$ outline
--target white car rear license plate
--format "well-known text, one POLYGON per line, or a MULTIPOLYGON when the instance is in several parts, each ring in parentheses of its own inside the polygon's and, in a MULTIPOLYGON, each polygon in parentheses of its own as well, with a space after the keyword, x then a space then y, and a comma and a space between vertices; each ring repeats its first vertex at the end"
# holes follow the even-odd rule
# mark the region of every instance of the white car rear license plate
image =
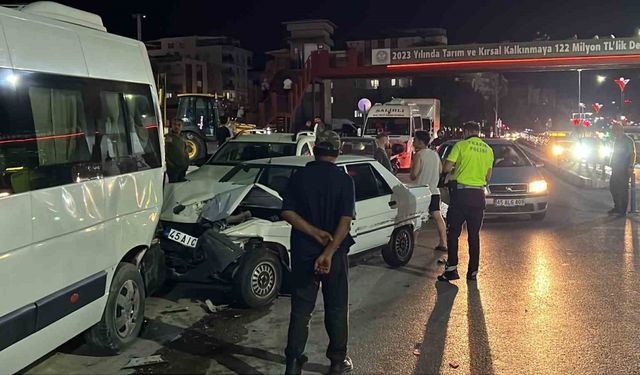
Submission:
POLYGON ((181 244, 188 247, 195 248, 197 244, 198 240, 196 237, 191 236, 187 234, 174 229, 170 229, 169 233, 167 234, 167 238, 171 240, 181 244))
POLYGON ((496 199, 495 202, 495 206, 498 207, 512 207, 525 206, 525 200, 523 199, 496 199))

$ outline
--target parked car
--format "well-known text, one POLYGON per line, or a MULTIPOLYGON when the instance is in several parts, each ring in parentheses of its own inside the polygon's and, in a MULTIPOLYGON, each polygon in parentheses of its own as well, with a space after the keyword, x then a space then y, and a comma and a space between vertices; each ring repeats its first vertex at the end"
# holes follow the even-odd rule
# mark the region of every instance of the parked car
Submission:
MULTIPOLYGON (((195 268, 206 269, 206 275, 233 285, 235 297, 242 303, 251 307, 266 305, 278 295, 284 272, 290 268, 290 225, 281 219, 282 195, 286 191, 290 176, 312 159, 308 157, 283 157, 253 161, 236 166, 218 183, 209 183, 209 192, 195 193, 186 192, 167 201, 161 215, 160 241, 166 257, 170 275, 188 275, 195 268)), ((340 156, 336 164, 355 180, 356 213, 351 232, 355 242, 351 249, 350 255, 381 247, 383 257, 390 266, 397 267, 406 264, 412 257, 414 246, 414 234, 427 218, 427 209, 430 198, 428 187, 408 187, 373 159, 357 156, 340 156)))
MULTIPOLYGON (((543 220, 546 214, 548 206, 548 191, 547 183, 540 171, 542 165, 533 163, 520 148, 512 141, 497 139, 485 139, 485 142, 494 150, 494 165, 492 177, 486 190, 486 216, 515 215, 525 214, 530 215, 533 220, 543 220)), ((452 140, 444 143, 438 151, 443 160, 448 156, 457 140, 452 140)), ((450 203, 448 190, 444 188, 441 196, 446 204, 450 203)))
POLYGON ((167 184, 164 191, 165 202, 175 200, 175 196, 206 194, 212 194, 211 186, 237 165, 247 161, 265 158, 272 158, 286 156, 312 155, 316 135, 312 132, 301 132, 296 134, 286 133, 276 133, 268 134, 256 131, 251 133, 237 136, 224 143, 207 161, 204 165, 186 175, 186 181, 167 184))

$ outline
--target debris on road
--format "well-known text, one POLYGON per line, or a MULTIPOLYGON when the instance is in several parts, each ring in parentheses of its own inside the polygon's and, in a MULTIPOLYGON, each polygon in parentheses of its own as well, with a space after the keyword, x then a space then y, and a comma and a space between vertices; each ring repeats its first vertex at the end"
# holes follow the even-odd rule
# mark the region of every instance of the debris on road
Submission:
POLYGON ((177 313, 190 311, 188 307, 183 307, 181 308, 177 308, 173 309, 165 310, 160 313, 163 315, 172 314, 177 313))
POLYGON ((167 362, 159 355, 152 355, 152 356, 133 358, 123 367, 123 369, 139 367, 158 364, 165 363, 167 362))
POLYGON ((457 369, 459 367, 459 363, 458 363, 454 361, 453 361, 449 363, 449 366, 454 369, 457 369))
POLYGON ((241 315, 235 315, 232 317, 237 318, 241 317, 241 315))
POLYGON ((413 354, 416 356, 420 356, 421 354, 421 348, 422 342, 421 344, 420 342, 415 344, 413 354))
POLYGON ((211 300, 208 299, 204 302, 207 308, 210 313, 215 313, 220 312, 227 309, 228 307, 228 305, 214 305, 211 300))

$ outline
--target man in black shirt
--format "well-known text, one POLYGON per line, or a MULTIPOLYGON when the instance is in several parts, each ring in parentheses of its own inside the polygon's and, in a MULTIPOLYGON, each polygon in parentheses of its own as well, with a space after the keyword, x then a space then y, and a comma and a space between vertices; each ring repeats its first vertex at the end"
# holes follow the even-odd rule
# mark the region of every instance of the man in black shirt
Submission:
POLYGON ((376 137, 376 144, 377 146, 374 152, 374 159, 384 166, 389 171, 394 172, 389 158, 386 152, 386 147, 389 143, 389 137, 384 133, 379 133, 376 137))
POLYGON ((340 149, 340 139, 336 132, 325 131, 318 134, 314 151, 315 161, 310 162, 292 177, 284 197, 282 217, 292 225, 291 239, 292 283, 291 311, 286 352, 286 374, 300 374, 306 358, 303 353, 307 342, 310 318, 315 306, 318 289, 322 285, 325 313, 325 326, 330 340, 326 354, 331 361, 331 374, 339 374, 351 371, 353 367, 351 360, 347 355, 348 321, 348 266, 347 253, 354 242, 349 232, 355 209, 355 196, 353 180, 340 168, 334 165, 340 149))
POLYGON ((614 124, 612 130, 615 140, 611 161, 611 165, 612 173, 610 179, 610 189, 614 203, 614 208, 608 213, 623 216, 627 215, 629 196, 629 182, 634 169, 636 155, 635 144, 632 138, 625 134, 622 124, 614 124))
POLYGON ((225 125, 221 124, 220 124, 216 131, 216 138, 218 145, 218 147, 222 146, 227 140, 227 139, 231 137, 231 131, 225 125))

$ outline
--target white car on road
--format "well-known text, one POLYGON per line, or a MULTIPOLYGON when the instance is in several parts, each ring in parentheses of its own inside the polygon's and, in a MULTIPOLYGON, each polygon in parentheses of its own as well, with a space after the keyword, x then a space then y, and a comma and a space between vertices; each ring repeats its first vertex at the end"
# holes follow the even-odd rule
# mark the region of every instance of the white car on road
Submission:
MULTIPOLYGON (((192 274, 193 269, 204 269, 207 276, 226 281, 234 286, 236 298, 246 305, 254 307, 270 303, 277 296, 285 270, 290 266, 290 225, 281 219, 282 196, 293 173, 311 161, 312 157, 283 157, 258 160, 238 165, 218 183, 209 183, 209 193, 193 194, 186 190, 166 200, 162 212, 160 237, 170 273, 178 276, 192 274)), ((428 188, 423 186, 406 186, 374 159, 356 156, 340 156, 336 164, 353 178, 356 192, 356 213, 351 232, 356 243, 351 247, 350 255, 381 247, 384 260, 393 267, 402 266, 411 259, 414 247, 414 234, 427 218, 427 209, 430 196, 428 188)))

